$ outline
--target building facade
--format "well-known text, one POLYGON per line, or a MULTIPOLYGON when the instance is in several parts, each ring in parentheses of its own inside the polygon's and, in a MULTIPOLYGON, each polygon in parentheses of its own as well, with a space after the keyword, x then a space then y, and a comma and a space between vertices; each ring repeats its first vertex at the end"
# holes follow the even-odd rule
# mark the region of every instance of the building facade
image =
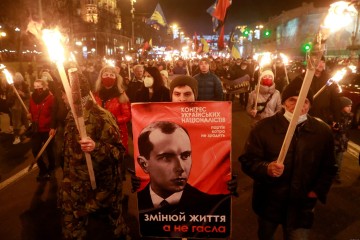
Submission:
MULTIPOLYGON (((309 45, 314 41, 322 22, 327 13, 328 8, 318 8, 314 7, 313 3, 303 3, 300 7, 287 11, 283 11, 280 15, 270 18, 268 22, 262 24, 261 32, 258 39, 252 36, 242 40, 243 55, 250 55, 256 52, 263 52, 268 51, 273 52, 277 51, 282 52, 290 56, 297 56, 301 57, 305 55, 305 51, 304 46, 309 45), (268 35, 264 36, 266 32, 268 35)), ((330 35, 326 42, 326 56, 350 56, 349 46, 354 45, 359 45, 358 41, 352 42, 352 37, 356 27, 356 15, 351 25, 349 25, 330 35)), ((248 27, 251 29, 257 29, 255 24, 248 27)))

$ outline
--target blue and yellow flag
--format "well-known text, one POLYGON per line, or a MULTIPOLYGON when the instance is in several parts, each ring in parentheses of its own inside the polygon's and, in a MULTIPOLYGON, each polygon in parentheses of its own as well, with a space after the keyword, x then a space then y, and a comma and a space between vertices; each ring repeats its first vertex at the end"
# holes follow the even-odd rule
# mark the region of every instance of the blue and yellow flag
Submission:
POLYGON ((209 46, 206 40, 202 37, 200 40, 200 41, 202 45, 202 52, 204 53, 208 53, 210 49, 209 50, 209 46))
POLYGON ((237 44, 233 44, 232 48, 231 49, 231 55, 234 59, 241 58, 241 55, 238 47, 237 44))
POLYGON ((164 27, 168 24, 167 23, 163 12, 159 3, 158 3, 155 9, 153 14, 151 16, 146 22, 148 24, 158 24, 164 27))

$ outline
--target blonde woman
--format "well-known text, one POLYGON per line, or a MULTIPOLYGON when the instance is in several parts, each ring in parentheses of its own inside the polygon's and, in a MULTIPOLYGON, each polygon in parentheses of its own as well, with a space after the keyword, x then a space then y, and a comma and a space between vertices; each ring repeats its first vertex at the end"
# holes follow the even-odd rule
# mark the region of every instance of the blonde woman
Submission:
POLYGON ((98 77, 95 84, 95 99, 98 104, 109 111, 113 114, 115 118, 121 134, 122 143, 126 149, 126 152, 128 152, 128 132, 126 123, 131 120, 131 114, 130 103, 129 99, 126 94, 124 89, 122 77, 118 74, 115 68, 116 67, 106 66, 101 69, 98 77))

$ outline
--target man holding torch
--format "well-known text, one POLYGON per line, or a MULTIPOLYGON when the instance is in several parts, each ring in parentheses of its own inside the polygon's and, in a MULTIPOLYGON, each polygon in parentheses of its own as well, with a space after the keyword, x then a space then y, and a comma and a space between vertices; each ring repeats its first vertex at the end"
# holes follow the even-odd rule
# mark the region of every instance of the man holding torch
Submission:
MULTIPOLYGON (((310 109, 310 114, 315 117, 318 117, 331 126, 333 125, 333 122, 338 122, 340 119, 340 115, 339 111, 340 107, 340 95, 336 84, 332 84, 326 87, 323 92, 314 98, 314 103, 311 110, 310 109)), ((311 83, 310 88, 314 93, 314 94, 318 92, 323 86, 325 86, 331 77, 331 75, 326 71, 325 66, 326 66, 325 62, 325 58, 323 57, 317 66, 315 70, 315 74, 311 83)))
POLYGON ((262 120, 253 128, 247 141, 245 153, 238 158, 242 165, 242 170, 254 180, 253 199, 253 210, 258 216, 258 239, 272 239, 279 224, 283 226, 285 239, 308 239, 309 230, 313 225, 314 210, 317 200, 324 203, 337 169, 334 154, 334 142, 330 128, 326 124, 307 114, 313 102, 313 95, 311 91, 308 92, 297 123, 296 129, 283 163, 277 162, 280 150, 297 102, 302 84, 302 78, 296 78, 285 89, 282 94, 282 102, 284 110, 268 118, 262 120))

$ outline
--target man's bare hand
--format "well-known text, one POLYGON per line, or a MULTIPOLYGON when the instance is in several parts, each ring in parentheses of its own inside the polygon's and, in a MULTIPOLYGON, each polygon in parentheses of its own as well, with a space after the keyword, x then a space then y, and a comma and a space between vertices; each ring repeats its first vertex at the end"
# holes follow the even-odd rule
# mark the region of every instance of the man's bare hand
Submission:
POLYGON ((277 161, 272 161, 274 162, 271 162, 268 166, 267 172, 269 176, 274 177, 280 177, 283 173, 284 169, 284 165, 282 164, 277 163, 277 161))

